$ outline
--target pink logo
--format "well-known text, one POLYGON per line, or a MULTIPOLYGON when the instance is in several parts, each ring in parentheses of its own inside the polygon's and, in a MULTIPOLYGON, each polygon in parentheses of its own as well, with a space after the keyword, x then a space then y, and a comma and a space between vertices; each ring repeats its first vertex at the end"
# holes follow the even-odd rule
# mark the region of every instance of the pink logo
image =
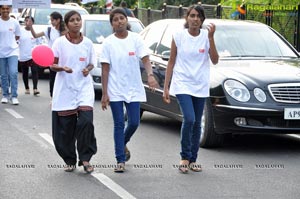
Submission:
POLYGON ((85 61, 87 59, 83 57, 81 57, 80 56, 79 61, 85 61))
POLYGON ((135 54, 135 52, 129 52, 129 56, 134 56, 135 54))
POLYGON ((199 49, 199 53, 204 53, 205 51, 205 49, 199 49))

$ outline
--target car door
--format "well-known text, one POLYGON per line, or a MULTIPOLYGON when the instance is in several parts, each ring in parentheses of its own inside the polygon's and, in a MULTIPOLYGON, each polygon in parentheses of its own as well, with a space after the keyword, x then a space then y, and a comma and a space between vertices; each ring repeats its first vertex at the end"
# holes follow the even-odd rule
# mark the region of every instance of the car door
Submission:
POLYGON ((167 25, 163 24, 164 25, 160 27, 156 26, 151 27, 147 32, 144 37, 146 44, 151 52, 150 59, 153 69, 154 76, 159 84, 159 88, 154 92, 150 91, 147 85, 147 76, 146 72, 142 70, 142 78, 145 86, 147 97, 147 103, 142 103, 141 108, 145 110, 163 115, 174 118, 180 120, 181 118, 181 114, 175 97, 171 95, 171 103, 169 104, 163 103, 162 100, 166 69, 167 64, 167 60, 162 60, 162 53, 170 51, 170 47, 172 36, 171 30, 169 30, 167 25))

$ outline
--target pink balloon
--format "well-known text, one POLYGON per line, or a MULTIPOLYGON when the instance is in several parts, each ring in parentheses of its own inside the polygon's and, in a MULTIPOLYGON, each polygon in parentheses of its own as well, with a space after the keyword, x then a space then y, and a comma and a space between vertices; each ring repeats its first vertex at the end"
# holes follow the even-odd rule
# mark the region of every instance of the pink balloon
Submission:
POLYGON ((47 46, 43 45, 38 45, 40 46, 36 46, 32 51, 32 58, 35 63, 43 67, 47 67, 52 65, 54 61, 54 54, 52 50, 52 49, 47 46))

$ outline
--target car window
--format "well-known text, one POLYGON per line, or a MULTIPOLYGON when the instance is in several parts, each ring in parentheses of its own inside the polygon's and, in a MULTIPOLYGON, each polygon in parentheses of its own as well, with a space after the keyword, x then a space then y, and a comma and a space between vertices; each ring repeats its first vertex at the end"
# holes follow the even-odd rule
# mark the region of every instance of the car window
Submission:
POLYGON ((171 46, 171 42, 173 37, 172 35, 179 30, 184 28, 184 26, 181 27, 176 24, 170 24, 165 31, 161 40, 161 41, 157 47, 156 52, 156 53, 160 55, 165 51, 170 51, 171 46))
POLYGON ((134 32, 138 33, 142 31, 144 28, 144 26, 138 21, 129 21, 129 23, 131 27, 131 31, 134 32))
POLYGON ((104 38, 112 34, 112 29, 109 21, 107 20, 86 20, 84 24, 84 35, 85 35, 90 39, 91 39, 93 43, 99 43, 99 44, 103 42, 104 38))
MULTIPOLYGON (((107 20, 85 20, 84 25, 84 35, 91 39, 93 43, 101 44, 105 38, 111 34, 113 33, 112 28, 110 22, 107 20)), ((142 29, 143 31, 143 26, 140 22, 136 21, 130 21, 131 29, 131 31, 139 33, 142 29)))
MULTIPOLYGON (((35 9, 34 15, 33 16, 35 20, 35 25, 45 25, 50 24, 50 14, 55 11, 59 12, 60 13, 64 16, 67 12, 71 10, 72 9, 62 9, 54 8, 51 8, 47 9, 35 9)), ((84 10, 78 10, 74 9, 77 11, 82 15, 89 14, 84 10)))
POLYGON ((154 26, 150 27, 145 35, 144 40, 147 47, 148 47, 153 53, 156 48, 157 44, 160 42, 161 38, 161 36, 165 30, 165 24, 161 24, 160 26, 154 26), (154 27, 156 28, 153 28, 154 27))
POLYGON ((296 54, 270 29, 266 27, 256 27, 250 30, 249 26, 219 26, 215 34, 215 41, 217 49, 221 57, 286 57, 296 57, 296 54))

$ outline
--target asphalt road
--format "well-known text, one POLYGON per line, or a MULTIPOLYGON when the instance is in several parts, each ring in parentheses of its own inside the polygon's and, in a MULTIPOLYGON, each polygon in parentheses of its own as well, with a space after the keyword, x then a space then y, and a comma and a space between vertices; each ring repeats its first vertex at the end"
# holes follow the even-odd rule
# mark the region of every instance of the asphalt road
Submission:
POLYGON ((203 166, 203 172, 197 173, 180 174, 177 169, 180 158, 179 153, 180 123, 170 119, 146 112, 143 117, 139 128, 128 146, 132 155, 131 159, 126 165, 126 172, 122 174, 113 173, 113 167, 115 163, 113 137, 113 124, 110 110, 106 111, 101 111, 99 95, 95 103, 94 120, 98 151, 91 161, 95 168, 95 172, 91 175, 85 173, 82 167, 77 168, 74 173, 65 173, 62 168, 64 164, 54 149, 51 137, 51 122, 50 99, 48 90, 48 80, 44 79, 39 81, 39 89, 42 94, 38 97, 24 94, 23 82, 19 81, 19 97, 20 105, 0 104, 0 198, 11 199, 19 198, 26 199, 85 198, 173 198, 229 199, 260 198, 266 199, 299 198, 300 172, 300 136, 280 135, 254 135, 240 136, 229 139, 223 148, 207 149, 200 148, 198 161, 203 166))

